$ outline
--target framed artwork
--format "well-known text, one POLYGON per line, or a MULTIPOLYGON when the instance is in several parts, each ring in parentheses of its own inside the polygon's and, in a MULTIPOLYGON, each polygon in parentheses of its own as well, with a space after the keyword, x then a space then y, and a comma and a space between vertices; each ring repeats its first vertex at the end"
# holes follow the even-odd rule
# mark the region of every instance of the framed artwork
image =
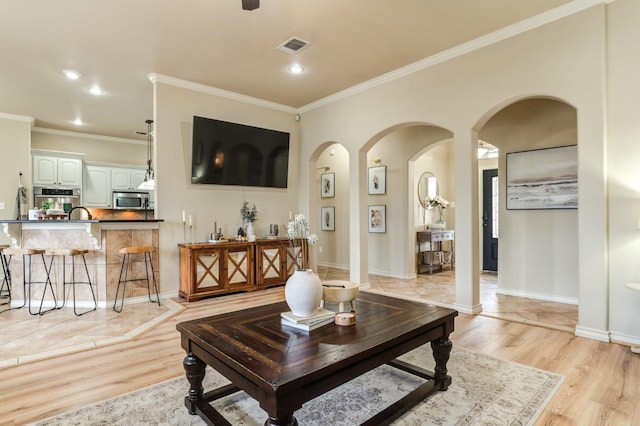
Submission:
POLYGON ((578 167, 577 152, 577 145, 558 147, 518 152, 506 153, 506 206, 507 210, 550 209, 574 209, 578 207, 578 184, 577 171, 578 167))
POLYGON ((386 166, 377 166, 373 167, 368 167, 368 195, 378 195, 386 193, 386 166))
POLYGON ((321 198, 331 198, 335 196, 335 173, 323 173, 321 176, 321 198))
POLYGON ((328 207, 321 207, 321 231, 335 231, 335 208, 333 205, 328 207))
POLYGON ((368 233, 386 233, 386 205, 369 205, 368 208, 368 233))

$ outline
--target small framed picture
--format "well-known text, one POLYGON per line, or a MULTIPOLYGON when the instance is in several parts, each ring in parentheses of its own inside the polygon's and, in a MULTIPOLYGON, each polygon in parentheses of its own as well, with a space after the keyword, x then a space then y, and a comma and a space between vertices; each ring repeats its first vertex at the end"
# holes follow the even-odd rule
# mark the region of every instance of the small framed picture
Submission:
POLYGON ((368 229, 369 233, 386 233, 386 205, 369 205, 368 208, 368 229))
POLYGON ((334 187, 335 179, 335 173, 323 173, 321 176, 321 198, 331 198, 335 196, 335 185, 334 187))
POLYGON ((335 208, 333 205, 328 207, 321 207, 321 231, 335 231, 335 208))
POLYGON ((377 166, 373 167, 368 167, 368 195, 378 195, 386 193, 386 166, 377 166))

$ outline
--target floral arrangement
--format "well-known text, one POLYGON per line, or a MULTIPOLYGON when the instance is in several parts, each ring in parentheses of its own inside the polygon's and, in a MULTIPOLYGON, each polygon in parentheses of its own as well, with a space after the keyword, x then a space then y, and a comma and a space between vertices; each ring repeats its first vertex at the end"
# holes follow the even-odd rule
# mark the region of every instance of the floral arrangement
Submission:
POLYGON ((442 209, 444 209, 448 207, 450 203, 450 202, 439 195, 436 195, 436 196, 428 200, 428 203, 429 207, 438 207, 442 209))
POLYGON ((256 221, 258 212, 256 207, 255 204, 250 204, 246 201, 243 201, 242 207, 240 211, 242 217, 244 221, 249 222, 253 224, 256 221))
POLYGON ((297 269, 306 269, 307 265, 303 264, 304 262, 303 250, 298 249, 301 247, 295 244, 301 239, 306 239, 309 245, 315 245, 318 241, 318 235, 310 232, 310 225, 305 215, 301 213, 297 213, 287 224, 287 236, 289 240, 290 247, 295 251, 294 261, 297 269))

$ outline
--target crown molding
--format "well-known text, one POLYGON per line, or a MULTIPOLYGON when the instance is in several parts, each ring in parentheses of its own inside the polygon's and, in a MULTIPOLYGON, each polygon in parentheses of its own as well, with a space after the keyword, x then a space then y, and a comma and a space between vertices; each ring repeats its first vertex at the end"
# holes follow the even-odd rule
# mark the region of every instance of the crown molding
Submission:
POLYGON ((0 119, 4 119, 16 121, 22 121, 30 123, 32 127, 35 121, 35 118, 27 116, 5 113, 0 112, 0 119))
POLYGON ((65 136, 88 139, 94 140, 98 140, 110 142, 125 143, 133 144, 146 145, 147 141, 132 139, 108 136, 84 133, 37 127, 33 127, 32 130, 34 132, 57 135, 61 136, 65 136))
POLYGON ((344 90, 338 92, 298 108, 300 114, 329 104, 386 83, 406 76, 416 72, 436 65, 515 36, 585 10, 600 4, 609 4, 616 0, 574 0, 566 4, 503 28, 429 57, 344 90))
POLYGON ((298 110, 292 107, 254 97, 243 95, 238 93, 184 80, 177 78, 160 74, 150 73, 147 78, 153 83, 161 83, 190 90, 234 100, 285 112, 295 114, 298 110))
POLYGON ((300 107, 296 108, 233 92, 156 73, 148 73, 148 78, 153 84, 157 82, 260 106, 293 114, 307 112, 403 77, 502 41, 601 4, 610 4, 616 0, 574 0, 566 4, 495 31, 434 55, 333 94, 300 107))

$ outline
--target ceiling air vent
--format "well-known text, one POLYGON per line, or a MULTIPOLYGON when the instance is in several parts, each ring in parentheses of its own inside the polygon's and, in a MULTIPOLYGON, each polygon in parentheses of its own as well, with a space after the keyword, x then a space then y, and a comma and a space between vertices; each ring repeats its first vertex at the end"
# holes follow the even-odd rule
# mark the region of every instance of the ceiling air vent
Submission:
POLYGON ((299 52, 304 49, 311 44, 311 43, 300 38, 296 37, 292 37, 287 40, 278 46, 276 49, 291 54, 295 54, 299 52))

